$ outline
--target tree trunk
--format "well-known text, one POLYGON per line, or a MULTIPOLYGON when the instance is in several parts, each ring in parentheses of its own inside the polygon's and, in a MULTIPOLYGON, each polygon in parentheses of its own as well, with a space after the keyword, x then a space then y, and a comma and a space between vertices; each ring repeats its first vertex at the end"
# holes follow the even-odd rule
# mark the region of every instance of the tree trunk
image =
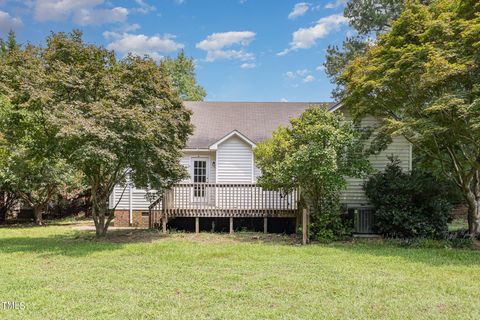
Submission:
POLYGON ((99 197, 92 194, 92 216, 95 224, 96 232, 96 237, 102 237, 106 236, 107 231, 111 221, 113 220, 113 211, 108 209, 107 198, 99 197))
POLYGON ((470 235, 474 236, 478 236, 480 233, 480 195, 476 195, 472 192, 470 190, 466 196, 466 197, 468 209, 468 226, 470 235))
POLYGON ((38 225, 43 225, 43 210, 44 206, 42 205, 35 205, 33 206, 35 223, 38 225))
POLYGON ((4 192, 0 192, 0 223, 1 223, 5 222, 6 218, 7 210, 8 212, 7 206, 6 193, 4 192))
POLYGON ((7 211, 5 206, 1 206, 3 207, 0 207, 0 224, 4 223, 6 220, 7 211))

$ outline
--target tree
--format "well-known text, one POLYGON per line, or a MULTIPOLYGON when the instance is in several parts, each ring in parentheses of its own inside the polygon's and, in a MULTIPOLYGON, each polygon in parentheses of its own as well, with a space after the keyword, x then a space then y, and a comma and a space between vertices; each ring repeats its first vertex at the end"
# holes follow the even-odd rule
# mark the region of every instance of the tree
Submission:
POLYGON ((53 137, 42 102, 45 98, 45 93, 42 88, 44 79, 41 61, 38 50, 32 46, 23 47, 17 44, 13 33, 10 32, 8 42, 0 41, 0 133, 1 137, 0 144, 1 155, 0 178, 2 189, 18 197, 25 203, 33 208, 36 224, 42 224, 42 215, 53 196, 75 185, 76 177, 72 169, 59 156, 57 146, 53 137))
POLYGON ((61 33, 52 34, 47 40, 47 45, 41 54, 44 63, 45 77, 45 86, 50 93, 47 100, 43 105, 50 115, 48 121, 56 130, 55 137, 66 162, 82 173, 85 183, 91 190, 92 214, 96 229, 97 236, 104 236, 114 215, 113 210, 108 209, 108 198, 116 184, 134 183, 136 187, 156 189, 160 192, 186 176, 186 171, 180 163, 181 150, 184 146, 192 129, 190 122, 190 112, 184 108, 181 100, 171 87, 166 73, 152 58, 129 55, 121 60, 116 60, 114 52, 84 42, 80 31, 75 31, 69 34, 61 33))
POLYGON ((8 34, 7 40, 0 39, 0 55, 3 56, 7 55, 7 54, 15 51, 16 50, 20 49, 20 45, 17 43, 15 33, 11 30, 8 34))
POLYGON ((364 55, 358 56, 351 62, 339 80, 346 90, 342 93, 341 101, 357 119, 367 114, 375 115, 385 119, 380 131, 381 135, 386 136, 401 134, 429 159, 431 168, 454 181, 461 192, 468 206, 469 232, 473 235, 480 234, 480 89, 480 56, 478 55, 480 22, 480 3, 472 0, 435 0, 428 6, 416 1, 409 1, 403 13, 394 23, 391 31, 379 37, 378 41, 370 46, 364 55))
POLYGON ((390 28, 391 24, 401 13, 404 8, 406 0, 350 0, 347 4, 344 11, 344 16, 348 18, 350 26, 354 28, 360 35, 367 35, 371 33, 380 33, 390 28))
POLYGON ((274 132, 272 137, 258 144, 254 151, 256 164, 262 170, 262 175, 259 179, 259 184, 268 189, 279 190, 286 194, 295 188, 301 188, 302 202, 310 211, 313 223, 320 223, 325 216, 339 218, 338 204, 340 191, 347 186, 345 176, 358 177, 370 171, 370 166, 363 142, 364 134, 350 122, 345 120, 342 115, 327 111, 326 106, 313 106, 308 109, 297 119, 291 119, 289 127, 280 127, 274 132))
POLYGON ((187 58, 183 50, 181 50, 175 59, 166 57, 161 63, 161 67, 165 69, 166 75, 168 73, 172 88, 177 92, 182 100, 187 101, 202 101, 206 95, 206 92, 204 88, 196 83, 195 66, 194 62, 192 58, 187 58))
MULTIPOLYGON (((5 180, 0 177, 0 223, 3 223, 6 219, 8 212, 17 204, 18 200, 18 195, 9 187, 11 187, 5 180)), ((4 136, 0 130, 0 168, 5 168, 8 164, 8 151, 5 147, 6 143, 4 136)), ((0 175, 2 170, 0 169, 0 175)))
MULTIPOLYGON (((338 46, 329 46, 327 49, 326 59, 324 64, 326 73, 330 78, 332 83, 336 84, 333 94, 335 98, 339 97, 343 89, 338 79, 341 75, 350 61, 351 61, 358 55, 363 54, 374 37, 390 29, 392 23, 401 13, 404 7, 406 0, 350 0, 347 4, 344 10, 344 16, 349 19, 350 26, 354 28, 358 35, 345 38, 340 49, 338 46)), ((431 0, 424 0, 425 3, 431 0)))

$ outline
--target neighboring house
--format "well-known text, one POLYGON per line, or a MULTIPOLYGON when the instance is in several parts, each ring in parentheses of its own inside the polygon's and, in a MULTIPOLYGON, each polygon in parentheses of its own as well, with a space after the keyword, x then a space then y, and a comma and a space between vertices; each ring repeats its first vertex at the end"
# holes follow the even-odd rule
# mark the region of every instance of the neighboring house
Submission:
MULTIPOLYGON (((254 163, 253 149, 257 143, 270 137, 279 126, 287 126, 290 119, 298 117, 311 105, 321 105, 333 112, 342 112, 349 117, 339 104, 329 103, 259 102, 184 102, 185 106, 193 112, 192 119, 194 130, 187 143, 181 162, 188 170, 190 178, 173 187, 164 197, 152 206, 145 196, 147 191, 130 186, 125 189, 121 186, 116 186, 110 198, 110 209, 116 205, 115 226, 139 225, 147 226, 149 219, 149 206, 153 208, 153 223, 159 223, 162 217, 195 217, 198 226, 198 219, 202 217, 217 217, 230 218, 231 226, 235 217, 261 217, 265 218, 269 217, 298 218, 297 202, 298 198, 297 190, 286 196, 274 191, 265 191, 255 185, 261 173, 254 163)), ((372 166, 378 170, 382 170, 388 162, 388 155, 398 156, 403 169, 411 170, 412 152, 411 145, 402 137, 395 137, 387 149, 379 154, 371 157, 372 166)), ((349 208, 364 208, 369 206, 362 188, 364 180, 348 178, 348 186, 342 196, 342 202, 349 208)), ((374 126, 377 121, 372 117, 366 117, 361 125, 374 126)))

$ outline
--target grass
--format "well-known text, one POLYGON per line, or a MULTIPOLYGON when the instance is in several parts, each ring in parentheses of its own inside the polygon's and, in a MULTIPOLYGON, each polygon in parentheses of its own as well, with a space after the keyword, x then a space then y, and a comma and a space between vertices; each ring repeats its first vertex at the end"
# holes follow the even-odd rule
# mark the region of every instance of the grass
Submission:
POLYGON ((242 233, 233 236, 218 234, 173 234, 165 237, 153 231, 113 231, 107 240, 95 241, 92 232, 75 229, 75 225, 63 224, 44 227, 18 227, 0 228, 0 301, 25 302, 25 310, 3 310, 0 304, 0 319, 340 319, 480 319, 480 252, 472 250, 404 248, 379 242, 341 243, 326 245, 299 246, 290 237, 242 233))

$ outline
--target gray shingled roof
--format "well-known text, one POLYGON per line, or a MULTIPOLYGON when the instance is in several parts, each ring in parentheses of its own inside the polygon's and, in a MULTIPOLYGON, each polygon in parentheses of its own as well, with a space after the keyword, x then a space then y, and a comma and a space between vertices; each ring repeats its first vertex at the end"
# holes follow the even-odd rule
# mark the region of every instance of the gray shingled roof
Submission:
POLYGON ((297 117, 312 104, 320 104, 325 105, 329 108, 333 107, 337 103, 307 102, 202 102, 184 102, 185 107, 193 111, 192 122, 194 126, 194 132, 187 143, 187 148, 207 148, 231 132, 237 130, 253 142, 257 143, 270 137, 273 131, 280 125, 288 125, 290 118, 297 117))

